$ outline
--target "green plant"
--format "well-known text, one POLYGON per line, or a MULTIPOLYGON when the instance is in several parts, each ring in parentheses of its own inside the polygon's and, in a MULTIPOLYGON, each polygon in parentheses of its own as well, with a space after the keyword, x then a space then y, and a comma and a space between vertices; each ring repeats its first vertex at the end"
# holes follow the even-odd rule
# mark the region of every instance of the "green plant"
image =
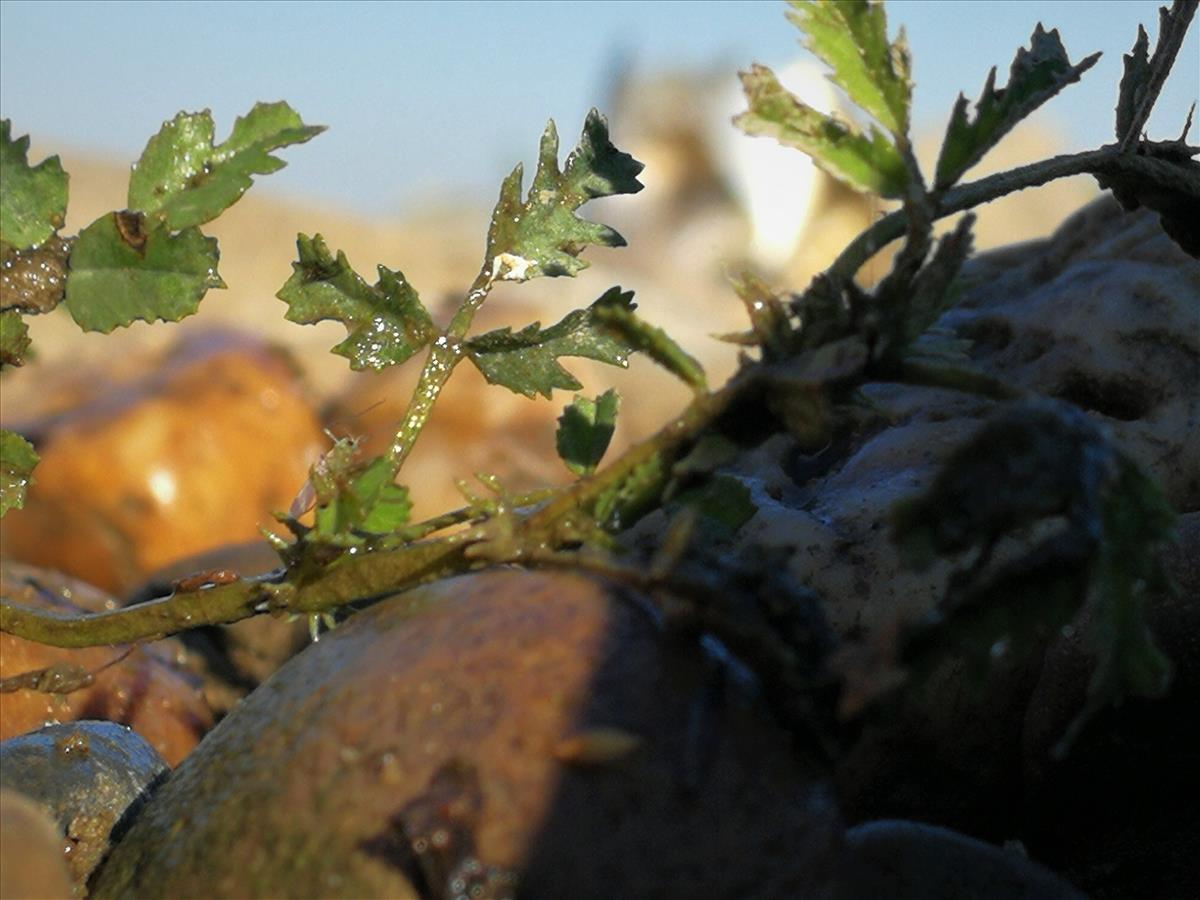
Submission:
MULTIPOLYGON (((702 626, 715 631, 759 670, 793 723, 804 716, 787 704, 804 692, 812 665, 773 612, 764 624, 747 622, 721 603, 720 566, 690 578, 675 567, 705 511, 733 529, 753 511, 735 483, 714 475, 704 491, 680 491, 729 459, 731 422, 747 406, 763 407, 805 447, 820 448, 858 416, 858 388, 870 380, 940 385, 1023 403, 1002 412, 973 445, 951 459, 933 488, 896 510, 895 535, 914 565, 970 547, 981 547, 977 564, 951 579, 940 618, 908 638, 903 654, 916 669, 932 654, 985 649, 1001 637, 1070 620, 1091 592, 1102 592, 1096 648, 1101 661, 1086 713, 1127 693, 1151 695, 1164 689, 1169 669, 1143 623, 1142 597, 1167 585, 1155 552, 1170 535, 1172 515, 1157 487, 1099 431, 1065 408, 1040 403, 954 359, 953 349, 916 341, 956 299, 955 277, 971 249, 970 214, 934 246, 933 222, 1011 192, 1069 175, 1091 172, 1128 206, 1150 205, 1178 243, 1196 255, 1200 170, 1186 141, 1150 142, 1139 134, 1198 4, 1179 0, 1165 13, 1152 57, 1143 31, 1125 63, 1113 146, 1039 162, 961 186, 959 179, 1023 117, 1083 75, 1098 55, 1071 64, 1055 31, 1035 30, 1029 50, 1019 50, 1003 90, 989 77, 972 116, 963 97, 955 104, 931 186, 919 169, 910 142, 911 81, 904 37, 889 41, 881 3, 792 0, 790 17, 848 95, 874 123, 867 132, 810 108, 784 90, 770 70, 757 65, 741 75, 750 108, 735 121, 742 129, 797 147, 854 189, 902 202, 902 208, 867 228, 802 294, 780 296, 749 273, 734 284, 749 313, 750 331, 728 337, 757 352, 725 386, 711 391, 698 364, 666 334, 636 317, 632 294, 615 287, 555 324, 470 334, 472 319, 496 282, 579 274, 588 244, 623 245, 615 230, 575 215, 592 198, 640 191, 640 164, 614 147, 599 113, 589 114, 578 145, 560 169, 554 123, 543 133, 536 172, 524 198, 520 166, 502 184, 478 275, 445 328, 437 326, 402 273, 380 266, 372 286, 318 236, 300 236, 293 275, 279 292, 294 322, 342 321, 349 335, 333 349, 355 368, 383 369, 425 352, 423 371, 387 455, 361 461, 352 440, 339 440, 315 467, 296 505, 277 516, 286 534, 267 533, 283 564, 271 577, 216 584, 115 611, 64 619, 0 601, 0 629, 60 647, 129 642, 272 611, 317 616, 426 581, 499 563, 585 568, 690 602, 702 626), (492 383, 531 397, 580 386, 558 360, 579 355, 619 366, 640 350, 684 380, 695 391, 692 403, 656 435, 599 469, 618 409, 615 393, 575 400, 560 420, 558 451, 579 479, 568 487, 515 496, 485 476, 490 494, 425 522, 411 523, 406 490, 396 481, 444 385, 457 365, 467 359, 492 383), (643 514, 675 500, 681 511, 655 565, 643 572, 621 564, 614 537, 643 514), (983 570, 993 544, 1012 529, 1065 513, 1067 526, 998 573, 983 570), (1041 467, 1063 477, 998 502, 970 490, 988 466, 999 472, 1041 467), (889 274, 870 292, 853 280, 865 260, 895 238, 904 238, 889 274), (1009 600, 1017 583, 1034 586, 1053 601, 1018 610, 1009 600)), ((176 116, 150 141, 129 183, 129 209, 102 217, 74 238, 60 238, 67 179, 55 157, 30 168, 24 139, 12 141, 7 121, 2 131, 3 362, 19 366, 29 344, 21 316, 46 311, 63 300, 81 327, 105 332, 138 318, 176 320, 191 313, 207 289, 220 286, 215 242, 198 230, 246 191, 251 177, 283 165, 270 152, 318 134, 284 104, 258 105, 216 146, 208 113, 176 116)), ((20 435, 2 436, 0 513, 19 506, 37 457, 20 435)))

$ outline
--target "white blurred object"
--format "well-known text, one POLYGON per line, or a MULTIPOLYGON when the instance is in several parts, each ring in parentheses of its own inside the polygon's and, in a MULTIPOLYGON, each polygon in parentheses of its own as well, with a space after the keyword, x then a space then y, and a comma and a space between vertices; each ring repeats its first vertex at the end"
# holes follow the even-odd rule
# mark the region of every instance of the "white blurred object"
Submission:
MULTIPOLYGON (((776 272, 785 267, 795 253, 801 237, 818 206, 823 177, 807 155, 767 137, 751 137, 730 124, 730 119, 748 108, 740 83, 735 82, 725 91, 712 119, 709 136, 718 166, 750 222, 752 231, 749 254, 755 264, 776 272)), ((776 72, 781 84, 802 101, 820 112, 828 114, 838 109, 838 95, 819 64, 806 60, 797 60, 776 72)))

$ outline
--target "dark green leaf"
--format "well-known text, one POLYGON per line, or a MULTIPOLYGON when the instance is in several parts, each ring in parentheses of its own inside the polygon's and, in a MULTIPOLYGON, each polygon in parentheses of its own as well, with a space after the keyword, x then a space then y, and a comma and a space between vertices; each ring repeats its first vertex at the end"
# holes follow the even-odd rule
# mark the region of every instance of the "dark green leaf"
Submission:
POLYGON ((751 493, 743 482, 733 476, 718 474, 705 481, 703 485, 681 493, 672 502, 672 506, 693 507, 700 514, 699 526, 713 538, 727 538, 733 535, 759 511, 751 498, 751 493))
POLYGON ((932 259, 922 268, 914 280, 906 318, 906 332, 904 336, 908 342, 913 341, 928 329, 951 304, 954 293, 951 288, 963 264, 971 253, 973 241, 971 230, 975 220, 974 214, 968 213, 961 218, 953 232, 940 238, 932 259))
POLYGON ((149 141, 129 180, 128 206, 163 220, 172 231, 209 222, 238 200, 252 184, 252 174, 270 174, 286 164, 270 152, 289 145, 306 142, 325 128, 304 125, 298 114, 284 102, 256 104, 247 116, 236 119, 230 138, 214 147, 214 125, 209 110, 194 114, 178 113, 149 141))
POLYGON ((556 445, 558 454, 570 471, 579 476, 590 474, 598 465, 608 447, 614 432, 620 398, 615 389, 611 389, 592 400, 578 394, 558 419, 559 425, 556 434, 556 445))
POLYGON ((1029 50, 1020 47, 1012 64, 1007 87, 995 89, 996 68, 991 70, 976 106, 976 114, 973 120, 968 119, 966 98, 961 93, 955 104, 937 164, 935 185, 939 190, 950 187, 1014 126, 1068 85, 1080 80, 1082 74, 1099 60, 1100 53, 1091 54, 1075 66, 1070 63, 1057 30, 1045 31, 1039 23, 1034 31, 1029 50))
POLYGON ((299 261, 293 264, 293 274, 276 296, 289 304, 286 319, 306 325, 328 319, 340 321, 347 327, 349 337, 333 348, 333 352, 348 358, 353 369, 381 369, 405 361, 427 344, 436 335, 436 328, 416 292, 401 273, 378 266, 379 279, 375 286, 368 285, 352 268, 343 252, 332 255, 319 234, 311 238, 300 234, 297 243, 299 261))
POLYGON ((68 177, 62 168, 58 156, 48 157, 33 168, 27 163, 28 135, 15 140, 11 140, 11 121, 0 119, 0 182, 3 186, 0 196, 0 241, 18 250, 29 248, 46 240, 64 223, 68 192, 68 177))
POLYGON ((1118 461, 1118 473, 1104 494, 1101 515, 1103 534, 1095 580, 1098 592, 1091 642, 1099 660, 1089 686, 1089 700, 1064 740, 1069 743, 1090 715, 1109 704, 1119 702, 1126 696, 1157 697, 1166 692, 1171 676, 1171 665, 1156 644, 1145 619, 1144 606, 1146 599, 1165 596, 1173 590, 1158 553, 1174 534, 1175 515, 1158 485, 1125 456, 1118 461))
POLYGON ((27 487, 33 482, 32 471, 40 459, 31 444, 18 434, 0 429, 0 516, 4 515, 10 508, 22 509, 27 487))
POLYGON ((784 88, 769 68, 755 64, 748 72, 739 73, 750 109, 735 118, 734 123, 749 135, 773 137, 783 144, 797 148, 809 155, 822 170, 858 191, 890 198, 903 198, 908 181, 908 174, 901 156, 888 138, 872 126, 869 138, 851 124, 819 112, 803 103, 784 88))
POLYGON ((787 17, 808 36, 804 45, 833 69, 833 81, 845 90, 850 99, 896 136, 907 136, 912 88, 910 58, 902 30, 896 42, 888 43, 886 17, 882 3, 870 3, 866 0, 789 0, 793 10, 787 17))
POLYGON ((11 310, 0 313, 0 365, 22 366, 30 344, 27 327, 20 314, 11 310))
POLYGON ((610 141, 606 120, 594 108, 586 119, 579 145, 571 152, 561 173, 558 164, 558 135, 552 120, 542 136, 536 173, 524 203, 521 199, 523 167, 519 164, 505 180, 490 225, 486 250, 494 280, 524 281, 541 276, 574 275, 588 265, 577 256, 590 244, 618 247, 626 245, 624 239, 610 227, 578 218, 573 212, 589 200, 612 195, 637 193, 643 187, 636 177, 644 166, 627 154, 617 150, 610 141))
POLYGON ((540 393, 549 399, 554 389, 578 390, 582 385, 556 361, 560 356, 582 357, 624 367, 635 348, 619 334, 615 334, 599 320, 603 309, 614 308, 631 311, 633 292, 622 292, 619 287, 613 287, 586 309, 573 311, 557 324, 545 330, 535 323, 515 333, 505 328, 483 334, 466 342, 467 355, 490 383, 503 385, 513 391, 531 398, 540 393))
POLYGON ((1116 110, 1116 137, 1119 142, 1129 133, 1136 117, 1141 98, 1149 81, 1148 35, 1143 27, 1139 24, 1137 38, 1131 52, 1123 56, 1124 70, 1116 110))
POLYGON ((173 235, 163 223, 148 221, 139 213, 126 211, 104 215, 81 232, 71 253, 65 304, 83 330, 108 333, 115 327, 128 325, 135 320, 177 321, 196 312, 200 301, 208 289, 225 287, 217 272, 218 255, 216 239, 206 237, 196 228, 190 228, 173 235))
POLYGON ((1138 37, 1130 54, 1124 57, 1124 72, 1119 91, 1116 122, 1116 135, 1122 150, 1127 151, 1136 143, 1172 67, 1197 7, 1195 0, 1174 0, 1170 9, 1163 7, 1159 8, 1160 24, 1154 55, 1148 61, 1146 54, 1148 42, 1144 29, 1139 25, 1138 37))

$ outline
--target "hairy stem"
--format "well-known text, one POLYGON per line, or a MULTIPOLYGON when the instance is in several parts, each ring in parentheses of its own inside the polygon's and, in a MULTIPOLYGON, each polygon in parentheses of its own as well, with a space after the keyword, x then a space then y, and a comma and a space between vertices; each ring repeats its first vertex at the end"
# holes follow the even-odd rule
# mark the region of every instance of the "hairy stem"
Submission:
MULTIPOLYGON (((1184 167, 1146 156, 1122 154, 1117 147, 1111 145, 1100 149, 1076 154, 1063 155, 990 176, 952 189, 934 199, 934 218, 939 219, 980 205, 1017 191, 1041 185, 1060 178, 1083 174, 1127 174, 1140 176, 1175 191, 1200 199, 1200 170, 1195 166, 1184 167)), ((885 216, 857 237, 837 258, 826 274, 836 283, 850 280, 873 255, 889 243, 903 235, 907 224, 907 213, 902 209, 885 216)))

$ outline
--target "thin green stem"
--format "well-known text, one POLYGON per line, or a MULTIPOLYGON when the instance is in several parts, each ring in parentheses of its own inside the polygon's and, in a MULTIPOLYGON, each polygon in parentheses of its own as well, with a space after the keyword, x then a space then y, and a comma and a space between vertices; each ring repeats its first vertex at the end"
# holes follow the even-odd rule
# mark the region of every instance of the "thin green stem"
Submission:
POLYGON ((494 267, 485 263, 445 331, 432 344, 423 369, 389 451, 393 479, 398 474, 410 454, 434 407, 436 401, 454 369, 464 356, 463 342, 475 314, 486 298, 494 282, 494 267))

